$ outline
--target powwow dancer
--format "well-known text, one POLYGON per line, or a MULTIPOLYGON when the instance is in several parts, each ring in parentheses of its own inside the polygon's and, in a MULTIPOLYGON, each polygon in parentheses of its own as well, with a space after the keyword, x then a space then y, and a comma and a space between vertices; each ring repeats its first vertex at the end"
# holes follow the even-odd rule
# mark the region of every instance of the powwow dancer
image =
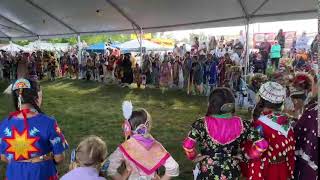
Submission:
POLYGON ((10 114, 9 117, 3 120, 0 126, 0 146, 1 160, 7 163, 6 176, 7 180, 58 180, 57 171, 55 165, 63 161, 64 157, 64 151, 69 147, 55 119, 49 117, 42 112, 40 108, 42 101, 42 93, 40 87, 36 82, 23 79, 19 79, 12 85, 12 92, 14 100, 14 104, 17 111, 10 114))
POLYGON ((133 111, 133 108, 131 102, 125 101, 123 104, 123 113, 125 118, 124 127, 123 125, 124 130, 125 140, 109 157, 110 165, 108 169, 108 175, 112 177, 112 178, 116 178, 120 176, 117 170, 124 162, 127 165, 126 170, 132 172, 128 179, 131 180, 135 180, 139 179, 144 180, 150 180, 158 177, 157 172, 158 169, 163 166, 165 167, 165 173, 162 179, 170 179, 170 177, 175 177, 179 175, 179 166, 177 163, 160 143, 152 137, 150 133, 151 125, 151 117, 147 111, 143 109, 133 111))
POLYGON ((215 179, 219 180, 221 179, 238 180, 241 174, 239 164, 239 156, 243 158, 245 152, 240 150, 240 145, 249 139, 254 142, 252 146, 246 150, 247 156, 251 158, 256 158, 267 148, 268 144, 263 138, 261 138, 258 132, 251 128, 249 123, 241 120, 241 118, 234 115, 235 111, 235 99, 229 88, 217 88, 212 91, 209 97, 209 104, 207 112, 204 118, 199 119, 192 124, 191 130, 183 143, 183 147, 188 158, 198 163, 194 172, 195 178, 197 180, 208 180, 215 179), (201 153, 197 155, 196 148, 197 143, 201 153))
POLYGON ((254 110, 253 117, 254 121, 253 123, 254 127, 260 131, 260 132, 268 142, 269 146, 267 151, 265 151, 261 157, 256 159, 251 159, 248 164, 248 172, 249 179, 258 180, 287 180, 293 177, 294 163, 294 157, 295 143, 293 129, 291 126, 291 119, 286 115, 281 112, 281 108, 284 102, 286 95, 286 90, 279 84, 275 82, 267 82, 262 85, 258 93, 260 98, 254 110))
POLYGON ((314 180, 318 179, 318 175, 317 171, 318 167, 318 130, 317 132, 318 124, 317 120, 318 116, 318 110, 319 106, 318 104, 317 89, 317 85, 313 81, 318 79, 316 77, 312 79, 310 76, 304 73, 299 73, 294 77, 293 82, 293 87, 297 90, 296 93, 295 98, 300 98, 304 100, 305 104, 301 115, 296 124, 294 128, 295 132, 296 144, 296 149, 295 153, 296 157, 296 162, 294 174, 296 180, 314 180))

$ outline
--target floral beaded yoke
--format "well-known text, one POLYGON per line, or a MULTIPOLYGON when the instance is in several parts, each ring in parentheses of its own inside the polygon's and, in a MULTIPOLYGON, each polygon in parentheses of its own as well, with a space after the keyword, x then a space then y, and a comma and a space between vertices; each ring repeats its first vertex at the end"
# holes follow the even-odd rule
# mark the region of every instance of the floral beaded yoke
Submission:
MULTIPOLYGON (((260 139, 259 133, 253 129, 250 129, 249 122, 243 122, 240 117, 233 116, 230 114, 223 114, 225 115, 212 116, 208 116, 195 121, 192 126, 188 136, 183 143, 183 147, 189 159, 194 159, 196 154, 195 150, 196 148, 196 144, 198 144, 201 155, 206 155, 209 157, 199 162, 199 167, 200 171, 197 176, 197 180, 211 180, 230 179, 235 180, 240 178, 240 172, 239 161, 235 156, 243 155, 239 146, 247 139, 258 142, 260 139)), ((265 147, 259 147, 263 149, 265 147)))

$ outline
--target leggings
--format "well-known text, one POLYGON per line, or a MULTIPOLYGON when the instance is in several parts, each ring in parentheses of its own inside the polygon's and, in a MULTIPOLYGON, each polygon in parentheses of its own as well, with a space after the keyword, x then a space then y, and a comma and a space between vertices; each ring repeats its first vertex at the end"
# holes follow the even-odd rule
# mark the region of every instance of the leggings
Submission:
POLYGON ((275 69, 278 70, 279 68, 279 58, 272 58, 271 61, 273 67, 275 64, 275 69))

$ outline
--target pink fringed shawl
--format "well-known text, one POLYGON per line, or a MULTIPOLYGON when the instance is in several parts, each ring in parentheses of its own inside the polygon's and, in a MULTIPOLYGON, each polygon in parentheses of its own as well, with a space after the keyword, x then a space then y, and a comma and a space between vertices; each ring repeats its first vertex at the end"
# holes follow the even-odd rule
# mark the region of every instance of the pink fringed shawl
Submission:
POLYGON ((242 133, 243 133, 244 129, 242 121, 239 117, 233 116, 235 117, 225 118, 220 118, 216 117, 206 116, 204 120, 205 121, 205 125, 207 132, 211 138, 213 142, 217 143, 218 144, 225 145, 230 143, 239 138, 242 133))
POLYGON ((165 164, 166 160, 170 157, 170 155, 166 150, 159 142, 155 141, 150 149, 145 148, 144 146, 135 139, 131 138, 119 146, 120 149, 122 153, 140 169, 145 173, 148 175, 150 175, 156 171, 158 169, 165 164))

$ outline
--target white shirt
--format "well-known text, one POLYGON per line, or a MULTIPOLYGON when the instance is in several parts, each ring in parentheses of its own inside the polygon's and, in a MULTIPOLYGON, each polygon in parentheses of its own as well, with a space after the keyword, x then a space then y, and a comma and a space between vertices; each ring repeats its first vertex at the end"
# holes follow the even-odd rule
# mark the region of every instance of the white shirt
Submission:
POLYGON ((231 59, 236 65, 240 66, 240 62, 241 60, 238 54, 236 53, 232 53, 231 57, 230 57, 231 59))

